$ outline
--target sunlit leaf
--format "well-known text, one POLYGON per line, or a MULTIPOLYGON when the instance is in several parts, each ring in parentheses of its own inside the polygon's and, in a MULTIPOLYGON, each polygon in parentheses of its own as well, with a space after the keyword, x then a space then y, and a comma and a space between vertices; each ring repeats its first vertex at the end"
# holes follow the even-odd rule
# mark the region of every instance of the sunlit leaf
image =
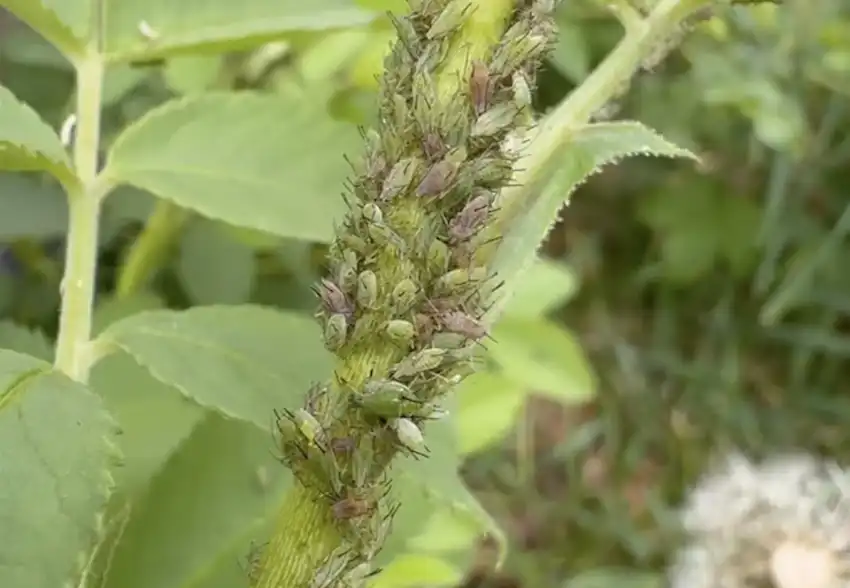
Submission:
POLYGON ((456 427, 460 454, 467 455, 479 451, 504 438, 516 424, 517 417, 523 406, 528 390, 516 382, 489 372, 482 371, 471 376, 462 383, 458 390, 457 412, 454 420, 456 427))
POLYGON ((342 155, 359 153, 359 137, 352 126, 332 120, 320 103, 245 92, 241 93, 209 93, 202 96, 170 102, 154 110, 125 130, 112 147, 106 174, 118 182, 127 183, 212 218, 286 237, 328 242, 333 236, 333 222, 346 210, 340 192, 350 169, 342 155))
POLYGON ((440 558, 432 555, 412 554, 404 554, 389 564, 368 584, 369 588, 415 588, 425 585, 436 587, 445 586, 456 586, 462 579, 463 573, 440 558))
POLYGON ((16 324, 10 321, 0 321, 0 349, 10 350, 29 355, 49 362, 53 360, 54 353, 53 349, 53 345, 48 339, 43 332, 36 330, 32 330, 24 326, 16 324))

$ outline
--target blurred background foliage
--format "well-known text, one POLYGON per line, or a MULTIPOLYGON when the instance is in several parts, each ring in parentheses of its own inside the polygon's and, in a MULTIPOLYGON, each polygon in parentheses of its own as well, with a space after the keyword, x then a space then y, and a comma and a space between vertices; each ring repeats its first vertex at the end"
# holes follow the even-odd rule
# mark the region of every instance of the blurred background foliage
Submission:
MULTIPOLYGON (((544 248, 545 260, 528 275, 492 338, 489 367, 460 390, 455 418, 467 482, 507 532, 512 552, 502 573, 468 573, 468 586, 540 587, 657 586, 675 538, 675 504, 713 453, 735 445, 758 455, 793 446, 842 459, 848 450, 850 325, 850 105, 850 5, 840 0, 786 0, 784 5, 730 10, 699 25, 664 63, 637 78, 627 96, 599 116, 637 119, 703 156, 701 165, 645 159, 630 160, 608 169, 579 190, 544 248)), ((385 17, 365 26, 321 32, 296 32, 274 42, 231 53, 191 53, 173 59, 116 66, 108 71, 105 92, 104 151, 122 128, 169 99, 219 90, 249 88, 278 94, 294 115, 269 131, 292 139, 274 161, 307 216, 302 232, 287 240, 227 225, 172 206, 164 212, 168 227, 154 266, 133 277, 140 288, 123 287, 127 257, 153 208, 154 199, 142 191, 123 187, 107 201, 102 223, 97 314, 98 327, 143 309, 250 302, 313 311, 311 285, 321 273, 324 248, 343 206, 338 194, 349 169, 342 156, 359 154, 357 125, 371 125, 383 56, 394 35, 385 17)), ((67 209, 58 186, 42 176, 0 173, 0 345, 47 357, 55 334, 67 209)), ((59 130, 73 108, 73 71, 49 46, 5 13, 0 24, 0 81, 59 130)), ((575 0, 562 3, 558 44, 541 78, 536 107, 543 113, 567 95, 607 53, 622 33, 618 24, 595 1, 575 0)), ((439 525, 417 539, 421 552, 467 541, 461 530, 439 525)), ((358 0, 363 8, 403 11, 403 0, 358 0)), ((175 414, 186 436, 199 417, 175 414)), ((483 542, 479 569, 487 568, 489 550, 483 542)), ((406 565, 441 572, 413 557, 406 565)))

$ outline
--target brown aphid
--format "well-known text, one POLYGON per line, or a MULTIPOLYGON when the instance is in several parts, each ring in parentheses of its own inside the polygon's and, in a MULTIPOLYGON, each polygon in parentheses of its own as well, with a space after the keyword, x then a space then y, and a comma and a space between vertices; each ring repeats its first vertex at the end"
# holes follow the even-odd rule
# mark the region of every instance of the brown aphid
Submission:
POLYGON ((335 437, 330 440, 330 447, 335 455, 342 456, 353 453, 356 448, 357 440, 353 437, 335 437))
POLYGON ((423 197, 440 195, 451 185, 457 174, 458 170, 458 166, 455 162, 445 159, 434 164, 428 171, 417 188, 417 195, 423 197))
POLYGON ((472 198, 456 216, 452 220, 449 224, 448 230, 450 242, 452 245, 471 239, 486 221, 490 213, 491 195, 488 191, 483 191, 480 194, 472 198))
POLYGON ((479 116, 488 109, 491 95, 490 73, 488 67, 483 61, 475 60, 472 64, 472 69, 469 82, 470 94, 472 105, 476 116, 479 116))
POLYGON ((314 288, 314 290, 320 298, 325 309, 332 314, 342 314, 349 317, 353 314, 353 307, 347 296, 337 284, 330 280, 323 278, 319 286, 314 288))
POLYGON ((335 502, 332 506, 332 512, 334 517, 338 520, 344 520, 346 521, 363 517, 371 514, 376 510, 377 506, 376 502, 354 497, 347 497, 335 502))
POLYGON ((422 141, 422 146, 427 158, 432 161, 437 160, 444 156, 446 152, 446 147, 443 139, 437 132, 429 131, 424 134, 422 141))
POLYGON ((433 320, 429 315, 422 313, 417 313, 414 317, 414 326, 418 341, 429 341, 433 335, 436 328, 436 326, 433 320))
POLYGON ((487 335, 487 329, 485 325, 471 316, 461 311, 451 311, 440 314, 438 318, 444 329, 450 332, 459 334, 473 340, 481 339, 487 335))

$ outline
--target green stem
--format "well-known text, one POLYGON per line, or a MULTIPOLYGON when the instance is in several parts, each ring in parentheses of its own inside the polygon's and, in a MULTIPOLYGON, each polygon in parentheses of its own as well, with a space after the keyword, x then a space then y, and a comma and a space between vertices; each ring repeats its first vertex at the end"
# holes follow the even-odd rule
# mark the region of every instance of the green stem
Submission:
MULTIPOLYGON (((482 239, 485 243, 492 236, 499 236, 530 205, 535 194, 527 192, 528 188, 535 185, 545 171, 549 169, 554 156, 562 149, 575 129, 588 123, 593 115, 612 100, 621 95, 648 56, 675 31, 685 17, 693 12, 701 4, 692 0, 662 0, 643 21, 632 21, 623 38, 606 58, 562 104, 543 120, 533 135, 529 149, 518 165, 519 170, 511 187, 504 189, 500 196, 500 219, 482 239)), ((481 249, 482 258, 486 259, 495 252, 495 244, 481 249)))
POLYGON ((144 287, 166 258, 173 247, 185 223, 190 216, 189 212, 167 201, 159 199, 142 232, 133 244, 126 257, 119 274, 116 289, 116 298, 127 298, 144 287))
POLYGON ((69 228, 67 238, 65 270, 61 286, 62 301, 61 305, 55 367, 78 381, 87 381, 90 364, 87 351, 91 330, 97 258, 98 230, 100 203, 110 187, 97 173, 103 73, 103 63, 99 55, 91 53, 77 63, 76 132, 73 157, 79 186, 69 192, 69 228))
MULTIPOLYGON (((341 544, 342 540, 325 500, 297 483, 284 499, 275 531, 263 554, 257 580, 253 588, 298 588, 309 586, 319 567, 341 544)), ((442 98, 463 89, 461 85, 468 77, 468 72, 472 59, 486 59, 504 32, 508 21, 516 6, 516 0, 457 0, 467 2, 470 16, 458 32, 453 42, 449 58, 438 72, 438 87, 442 98)), ((372 373, 385 373, 398 359, 395 345, 376 343, 354 353, 337 367, 336 376, 355 387, 368 379, 372 373)), ((386 269, 385 275, 393 275, 389 268, 395 268, 400 280, 408 274, 407 268, 401 268, 391 248, 378 265, 386 269)), ((408 226, 422 226, 421 209, 417 207, 399 215, 407 217, 402 224, 408 226)))

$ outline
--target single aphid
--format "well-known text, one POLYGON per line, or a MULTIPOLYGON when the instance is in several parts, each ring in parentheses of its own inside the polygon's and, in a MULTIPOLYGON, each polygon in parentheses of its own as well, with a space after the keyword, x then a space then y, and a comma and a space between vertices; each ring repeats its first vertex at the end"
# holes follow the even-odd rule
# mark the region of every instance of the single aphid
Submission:
POLYGON ((375 307, 378 297, 378 286, 376 274, 370 270, 365 270, 358 275, 357 282, 357 291, 356 296, 358 304, 364 308, 371 309, 375 307))
POLYGON ((388 201, 393 199, 405 191, 412 181, 418 166, 415 158, 404 158, 395 164, 391 169, 385 180, 379 200, 388 201))
POLYGON ((427 348, 407 356, 394 367, 393 374, 395 378, 414 376, 423 372, 435 369, 440 366, 446 354, 446 350, 435 348, 427 348))
POLYGON ((370 202, 365 204, 361 212, 362 217, 368 222, 375 223, 383 223, 383 213, 378 205, 370 202))
POLYGON ((467 14, 470 4, 465 0, 451 0, 433 22, 426 34, 427 40, 434 40, 443 38, 450 34, 462 25, 467 14))
POLYGON ((367 381, 364 387, 364 393, 368 395, 390 394, 399 399, 407 397, 412 397, 412 390, 406 385, 397 381, 384 379, 367 381))
POLYGON ((438 132, 430 131, 424 133, 422 141, 423 150, 430 161, 434 161, 439 159, 445 155, 446 149, 444 141, 438 132))
POLYGON ((483 61, 475 60, 472 64, 472 69, 469 82, 470 94, 472 105, 476 116, 479 116, 487 110, 489 106, 491 92, 490 73, 488 67, 483 61))
POLYGON ((450 241, 453 244, 470 239, 487 221, 490 211, 490 207, 492 199, 492 194, 487 190, 480 192, 470 200, 458 214, 450 221, 448 229, 450 241))
POLYGON ((441 314, 438 318, 441 324, 447 331, 454 333, 460 334, 472 340, 477 340, 486 336, 487 332, 487 328, 482 322, 467 314, 461 311, 452 311, 441 314))
POLYGON ((320 298, 324 307, 329 313, 336 314, 342 314, 350 317, 353 313, 353 307, 347 296, 337 284, 330 280, 323 278, 319 286, 314 289, 320 298))
POLYGON ((391 297, 394 311, 398 314, 406 312, 415 304, 419 290, 415 283, 410 278, 406 278, 396 284, 392 292, 391 297))
POLYGON ((400 235, 399 235, 389 227, 383 224, 370 224, 367 229, 370 237, 374 242, 380 246, 391 246, 403 251, 406 247, 406 244, 400 235))
POLYGON ((451 257, 451 253, 447 245, 438 239, 434 239, 429 246, 427 253, 427 262, 428 270, 433 274, 441 275, 447 271, 449 263, 451 257))
POLYGON ((400 319, 395 319, 388 322, 386 328, 386 332, 389 338, 394 342, 401 345, 406 345, 411 342, 415 334, 415 327, 411 322, 400 319))
POLYGON ((390 426, 395 432, 400 443, 413 454, 422 456, 427 454, 427 448, 425 445, 423 434, 417 425, 411 420, 407 418, 398 418, 390 421, 390 426))
POLYGON ((417 188, 417 195, 422 197, 439 195, 447 190, 456 176, 458 171, 458 164, 450 159, 446 158, 434 164, 427 172, 417 188))
POLYGON ((348 323, 345 315, 337 313, 332 315, 326 322, 324 332, 324 341, 327 349, 333 352, 337 351, 345 344, 346 340, 348 323))
POLYGON ((476 286, 485 280, 487 276, 487 268, 479 267, 469 269, 463 268, 459 268, 449 271, 438 279, 435 286, 437 296, 450 296, 462 294, 471 286, 476 286))
POLYGON ((378 505, 373 501, 349 496, 336 501, 332 506, 332 512, 334 517, 338 520, 349 520, 363 517, 373 513, 378 505))
POLYGON ((480 115, 473 125, 470 134, 471 137, 489 137, 495 135, 511 126, 516 118, 519 111, 518 107, 512 102, 505 102, 494 106, 480 115))

